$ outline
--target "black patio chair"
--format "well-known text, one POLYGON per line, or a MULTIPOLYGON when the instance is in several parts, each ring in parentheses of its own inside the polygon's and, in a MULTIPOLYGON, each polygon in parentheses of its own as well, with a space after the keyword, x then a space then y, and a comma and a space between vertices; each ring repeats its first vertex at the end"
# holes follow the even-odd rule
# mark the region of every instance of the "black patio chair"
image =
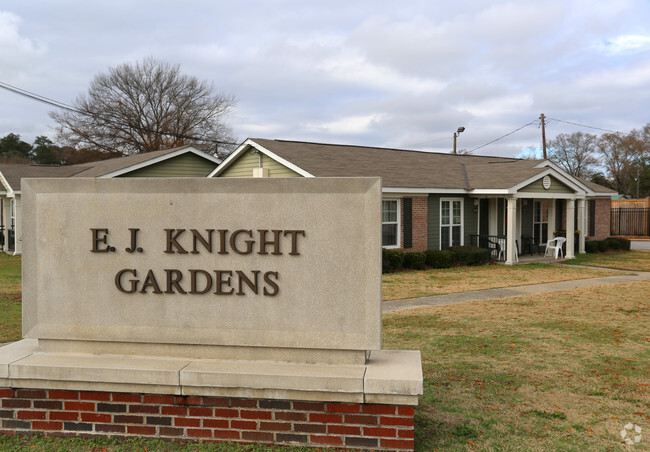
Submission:
POLYGON ((536 238, 529 235, 522 235, 523 254, 527 252, 532 256, 536 248, 537 254, 541 254, 541 248, 539 243, 538 243, 536 238))

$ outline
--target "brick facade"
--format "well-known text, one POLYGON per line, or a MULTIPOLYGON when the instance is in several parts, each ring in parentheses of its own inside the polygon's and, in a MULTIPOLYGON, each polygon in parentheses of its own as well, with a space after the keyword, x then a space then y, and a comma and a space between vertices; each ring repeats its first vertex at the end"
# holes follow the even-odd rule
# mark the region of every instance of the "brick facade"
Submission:
MULTIPOLYGON (((610 222, 611 212, 611 201, 607 198, 595 199, 595 228, 594 235, 589 237, 589 239, 598 240, 604 239, 610 236, 610 230, 611 226, 610 222)), ((593 211, 588 214, 592 215, 593 211)))
POLYGON ((407 252, 422 252, 427 250, 427 232, 428 210, 428 198, 423 196, 417 197, 413 196, 412 199, 412 248, 404 248, 404 203, 400 202, 400 233, 401 241, 399 250, 407 252))
POLYGON ((362 449, 414 450, 414 408, 409 406, 254 399, 81 391, 1 388, 0 393, 1 434, 21 434, 40 433, 51 436, 150 437, 181 441, 256 443, 274 444, 362 449))

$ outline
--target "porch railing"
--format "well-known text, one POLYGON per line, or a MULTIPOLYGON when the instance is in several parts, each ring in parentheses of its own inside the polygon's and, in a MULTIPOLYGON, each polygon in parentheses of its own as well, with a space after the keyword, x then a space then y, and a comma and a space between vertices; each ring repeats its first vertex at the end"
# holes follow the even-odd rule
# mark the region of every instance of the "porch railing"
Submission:
POLYGON ((469 242, 471 246, 482 248, 491 250, 490 257, 493 260, 506 260, 507 252, 507 239, 505 236, 489 235, 469 235, 469 242))
POLYGON ((13 228, 9 228, 7 232, 8 232, 7 243, 7 249, 10 251, 15 251, 15 232, 13 228))

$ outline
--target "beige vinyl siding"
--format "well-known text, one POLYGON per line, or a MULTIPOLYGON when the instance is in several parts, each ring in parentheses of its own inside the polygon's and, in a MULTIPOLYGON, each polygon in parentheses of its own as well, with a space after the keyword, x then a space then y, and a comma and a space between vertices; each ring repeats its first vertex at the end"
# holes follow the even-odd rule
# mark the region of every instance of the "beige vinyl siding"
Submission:
POLYGON ((192 153, 188 153, 168 159, 158 163, 120 175, 120 177, 205 177, 216 168, 217 164, 211 161, 192 153))
POLYGON ((297 177, 301 177, 301 175, 274 160, 269 157, 262 154, 253 154, 253 150, 248 150, 229 166, 219 177, 253 177, 253 169, 259 167, 259 156, 262 160, 262 167, 269 170, 269 177, 278 178, 297 177))
POLYGON ((547 191, 543 186, 543 177, 534 182, 520 189, 519 192, 528 193, 528 192, 543 193, 573 193, 574 191, 569 187, 564 184, 554 177, 550 176, 551 182, 551 186, 547 191))

